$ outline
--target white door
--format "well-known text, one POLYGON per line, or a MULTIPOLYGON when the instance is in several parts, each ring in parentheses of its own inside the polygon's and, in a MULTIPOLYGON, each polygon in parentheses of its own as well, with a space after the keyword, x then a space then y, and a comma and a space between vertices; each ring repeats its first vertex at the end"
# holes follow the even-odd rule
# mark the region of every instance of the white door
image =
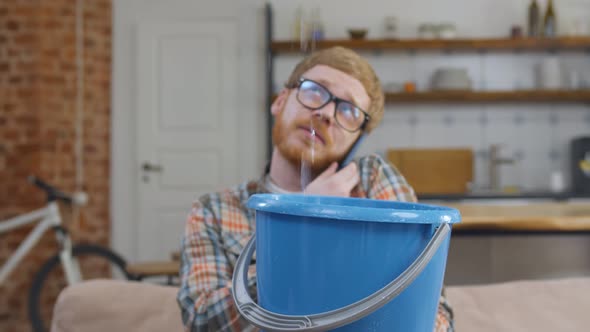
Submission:
POLYGON ((236 20, 205 17, 201 10, 199 18, 188 20, 167 20, 143 22, 138 25, 136 118, 137 128, 137 206, 137 260, 169 259, 171 251, 178 250, 185 221, 193 200, 203 193, 238 183, 238 115, 236 106, 238 74, 237 50, 238 26, 236 20))

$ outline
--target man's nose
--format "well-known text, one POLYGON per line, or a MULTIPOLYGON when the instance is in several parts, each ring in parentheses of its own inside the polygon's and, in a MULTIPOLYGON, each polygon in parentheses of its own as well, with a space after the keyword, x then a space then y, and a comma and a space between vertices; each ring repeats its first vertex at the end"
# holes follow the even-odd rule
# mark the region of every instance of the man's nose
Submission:
POLYGON ((335 110, 335 102, 332 101, 327 104, 321 108, 313 111, 313 115, 321 119, 321 121, 326 123, 326 125, 328 125, 332 124, 334 120, 335 110))

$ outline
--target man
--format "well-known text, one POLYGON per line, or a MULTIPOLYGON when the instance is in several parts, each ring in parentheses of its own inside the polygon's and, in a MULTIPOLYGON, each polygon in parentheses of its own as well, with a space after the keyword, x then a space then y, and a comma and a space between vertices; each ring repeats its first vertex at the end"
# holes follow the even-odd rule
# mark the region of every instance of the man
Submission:
MULTIPOLYGON (((274 147, 270 164, 260 180, 247 182, 222 192, 204 195, 195 203, 187 221, 182 250, 181 288, 178 294, 178 302, 182 311, 182 318, 187 331, 255 331, 256 329, 240 316, 233 302, 231 291, 231 280, 236 260, 254 231, 254 213, 244 206, 251 194, 270 192, 279 193, 304 192, 308 194, 361 197, 386 200, 415 201, 414 191, 397 170, 375 155, 362 158, 356 163, 351 163, 339 170, 339 163, 362 134, 369 133, 382 120, 384 99, 378 78, 367 61, 349 49, 335 47, 312 54, 297 65, 285 86, 271 106, 271 112, 275 119, 272 135, 274 147)), ((452 315, 442 296, 435 331, 452 331, 452 315)), ((249 292, 254 299, 256 295, 255 264, 251 264, 248 275, 249 292)))

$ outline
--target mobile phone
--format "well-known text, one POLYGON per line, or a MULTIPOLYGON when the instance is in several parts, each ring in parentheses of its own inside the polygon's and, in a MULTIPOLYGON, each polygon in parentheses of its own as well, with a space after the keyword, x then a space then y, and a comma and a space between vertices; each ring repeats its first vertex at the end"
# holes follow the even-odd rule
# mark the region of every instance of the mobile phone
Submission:
POLYGON ((345 167, 353 160, 358 149, 363 140, 366 138, 367 134, 363 132, 358 138, 352 146, 346 155, 339 164, 338 169, 339 170, 345 167))

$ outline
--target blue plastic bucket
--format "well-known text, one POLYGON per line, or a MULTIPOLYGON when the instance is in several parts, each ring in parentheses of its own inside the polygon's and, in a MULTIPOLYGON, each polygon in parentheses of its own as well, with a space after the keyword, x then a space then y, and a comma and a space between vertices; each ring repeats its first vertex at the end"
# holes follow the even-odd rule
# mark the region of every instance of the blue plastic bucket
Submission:
POLYGON ((234 300, 241 314, 254 325, 266 331, 380 331, 429 332, 433 330, 443 280, 450 237, 450 225, 460 221, 460 213, 455 209, 431 205, 356 198, 344 198, 321 196, 260 194, 251 196, 247 206, 256 210, 256 232, 238 260, 233 278, 234 300), (254 303, 246 291, 247 268, 256 247, 256 258, 258 303, 254 303))

